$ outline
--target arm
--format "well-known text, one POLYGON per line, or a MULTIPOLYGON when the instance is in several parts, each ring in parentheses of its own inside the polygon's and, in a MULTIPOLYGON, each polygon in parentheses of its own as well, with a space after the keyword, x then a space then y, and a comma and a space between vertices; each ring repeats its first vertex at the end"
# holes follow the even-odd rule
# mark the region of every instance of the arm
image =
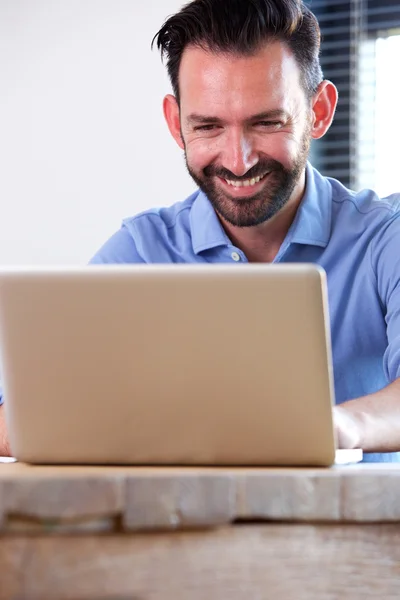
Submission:
POLYGON ((381 304, 383 316, 385 320, 388 345, 383 358, 383 364, 389 384, 381 390, 363 397, 349 401, 334 407, 334 420, 340 448, 361 448, 366 452, 393 452, 400 451, 400 263, 399 259, 400 221, 400 213, 396 212, 392 219, 381 228, 370 245, 370 253, 371 275, 374 279, 381 304))
POLYGON ((11 456, 11 452, 9 443, 8 438, 7 430, 5 421, 4 406, 0 406, 0 456, 11 456))
POLYGON ((339 448, 361 448, 366 452, 393 452, 400 451, 400 377, 383 389, 373 394, 349 401, 334 407, 334 421, 338 439, 339 448))

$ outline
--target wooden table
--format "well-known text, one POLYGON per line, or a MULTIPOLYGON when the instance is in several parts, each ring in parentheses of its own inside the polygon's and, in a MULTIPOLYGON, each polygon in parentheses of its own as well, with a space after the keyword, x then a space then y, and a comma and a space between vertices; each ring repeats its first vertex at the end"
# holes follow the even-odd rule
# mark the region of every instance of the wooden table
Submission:
POLYGON ((189 600, 193 599, 254 600, 354 600, 361 599, 398 600, 400 596, 400 468, 393 465, 364 465, 327 469, 202 469, 31 467, 19 463, 0 466, 0 599, 72 599, 189 600))

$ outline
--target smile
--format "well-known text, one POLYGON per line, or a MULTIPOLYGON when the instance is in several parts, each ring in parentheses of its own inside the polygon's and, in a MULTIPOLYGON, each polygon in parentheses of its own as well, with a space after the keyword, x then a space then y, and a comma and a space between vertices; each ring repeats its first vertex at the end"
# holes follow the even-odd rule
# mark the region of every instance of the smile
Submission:
POLYGON ((263 179, 270 173, 268 172, 263 175, 258 177, 245 180, 232 180, 224 179, 228 185, 238 188, 243 187, 247 187, 252 186, 258 183, 263 179))

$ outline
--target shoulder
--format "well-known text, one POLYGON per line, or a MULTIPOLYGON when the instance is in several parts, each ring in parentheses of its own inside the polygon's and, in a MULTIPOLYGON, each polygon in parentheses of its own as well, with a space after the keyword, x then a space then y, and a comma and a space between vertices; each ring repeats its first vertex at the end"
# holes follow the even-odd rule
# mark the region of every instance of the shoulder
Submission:
POLYGON ((374 191, 370 189, 364 189, 358 192, 352 191, 336 180, 331 178, 327 178, 332 188, 332 201, 337 212, 351 213, 356 212, 359 218, 364 218, 368 221, 376 220, 381 223, 390 220, 398 214, 400 214, 400 193, 394 193, 385 197, 381 197, 374 191))
POLYGON ((190 211, 200 191, 196 191, 184 201, 176 203, 168 207, 153 208, 124 219, 120 229, 109 238, 93 257, 90 262, 91 264, 120 263, 166 262, 172 261, 177 250, 177 240, 184 238, 184 244, 189 246, 190 236, 190 211))
POLYGON ((332 191, 332 226, 331 235, 345 244, 350 244, 354 249, 358 248, 364 253, 368 247, 372 252, 386 240, 390 230, 399 232, 400 220, 400 193, 395 193, 385 197, 380 197, 374 190, 364 189, 358 192, 348 189, 335 179, 328 178, 332 191))
POLYGON ((175 203, 168 207, 156 207, 146 210, 135 215, 124 219, 122 225, 132 233, 139 234, 142 232, 148 232, 149 229, 153 231, 158 229, 162 233, 180 226, 184 228, 189 221, 190 210, 200 191, 196 191, 183 201, 175 203))

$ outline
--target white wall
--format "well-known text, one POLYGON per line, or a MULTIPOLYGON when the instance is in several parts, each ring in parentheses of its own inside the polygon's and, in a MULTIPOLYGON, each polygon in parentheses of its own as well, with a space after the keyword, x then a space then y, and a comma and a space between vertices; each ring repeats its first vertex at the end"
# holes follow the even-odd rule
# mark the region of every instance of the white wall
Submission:
POLYGON ((162 98, 171 89, 157 50, 150 50, 151 40, 167 16, 177 11, 184 3, 179 0, 0 0, 0 264, 84 264, 119 226, 122 218, 150 207, 173 203, 186 197, 195 188, 185 170, 182 154, 170 136, 162 115, 162 98))

